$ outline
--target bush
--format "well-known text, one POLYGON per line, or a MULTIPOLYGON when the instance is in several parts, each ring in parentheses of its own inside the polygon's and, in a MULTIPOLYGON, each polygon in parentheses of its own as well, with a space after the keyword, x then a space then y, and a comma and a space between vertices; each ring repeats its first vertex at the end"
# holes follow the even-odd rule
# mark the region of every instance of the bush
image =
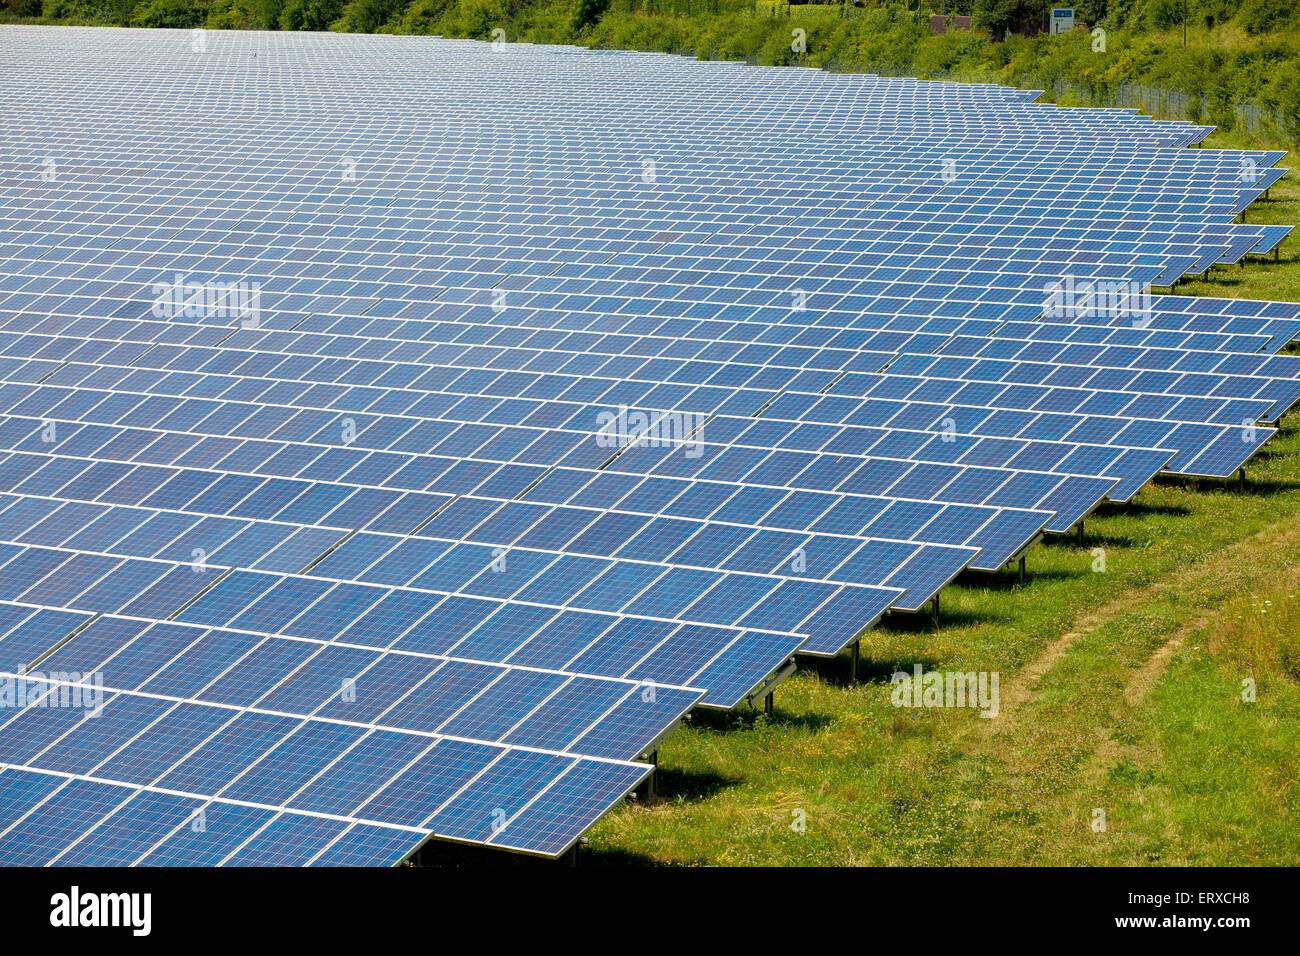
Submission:
POLYGON ((4 0, 3 8, 6 13, 16 17, 40 17, 42 13, 42 0, 4 0))
POLYGON ((1267 34, 1284 26, 1289 18, 1294 16, 1294 0, 1244 0, 1237 17, 1237 21, 1248 34, 1255 35, 1267 34))
POLYGON ((344 0, 286 0, 278 16, 278 24, 281 29, 299 31, 325 31, 344 13, 344 0))
POLYGON ((394 32, 404 34, 441 34, 449 32, 443 25, 443 20, 448 12, 448 0, 416 0, 405 8, 399 17, 394 20, 390 20, 388 25, 394 32))
POLYGON ((1106 17, 1107 11, 1106 0, 1076 0, 1074 6, 1076 22, 1091 26, 1097 24, 1106 17))
POLYGON ((36 14, 52 20, 63 20, 80 23, 126 25, 130 22, 134 0, 44 0, 41 10, 36 14))
POLYGON ((577 33, 594 24, 609 8, 611 0, 576 0, 571 21, 572 32, 577 33))
POLYGON ((1291 144, 1300 146, 1300 63, 1292 61, 1276 69, 1272 79, 1260 93, 1260 102, 1265 108, 1275 111, 1279 116, 1279 132, 1285 141, 1291 144))
POLYGON ((208 8, 207 25, 208 29, 262 29, 273 30, 278 28, 281 8, 281 0, 210 0, 208 8))
POLYGON ((980 54, 988 44, 984 37, 968 32, 955 32, 927 37, 919 43, 913 65, 920 74, 943 74, 955 70, 963 63, 980 54))
POLYGON ((1007 29, 1017 24, 1028 22, 1040 22, 1045 8, 1044 0, 974 0, 972 7, 973 26, 990 30, 995 36, 999 36, 1007 29))
POLYGON ((1146 19, 1148 27, 1157 30, 1161 30, 1179 26, 1183 23, 1183 3, 1179 0, 1150 0, 1146 7, 1147 12, 1146 19))
POLYGON ((205 25, 208 13, 208 5, 200 0, 150 0, 135 9, 130 20, 131 26, 151 28, 191 28, 205 25))
POLYGON ((345 31, 354 32, 372 33, 391 20, 400 16, 407 4, 408 0, 351 0, 346 6, 337 26, 345 31))
MULTIPOLYGON (((458 10, 458 16, 453 22, 453 31, 455 35, 479 39, 489 39, 494 28, 506 28, 507 24, 504 12, 495 0, 462 0, 458 10)), ((519 39, 507 29, 507 40, 512 41, 519 39)))

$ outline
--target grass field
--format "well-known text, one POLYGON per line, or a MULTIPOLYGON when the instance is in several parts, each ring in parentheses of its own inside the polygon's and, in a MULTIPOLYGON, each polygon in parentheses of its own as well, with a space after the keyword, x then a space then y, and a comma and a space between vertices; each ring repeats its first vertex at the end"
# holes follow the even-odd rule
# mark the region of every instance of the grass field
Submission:
MULTIPOLYGON (((850 687, 843 657, 814 672, 803 670, 777 690, 774 720, 749 710, 717 720, 698 714, 660 750, 659 796, 615 810, 591 832, 589 865, 942 864, 1294 864, 1300 857, 1300 420, 1294 415, 1250 467, 1245 492, 1230 482, 1158 480, 1125 506, 1107 506, 1085 523, 1085 537, 1053 540, 1030 551, 1025 586, 1012 573, 973 575, 944 591, 941 622, 902 618, 868 633, 863 645, 866 680, 850 687), (999 672, 1000 713, 984 720, 972 709, 903 709, 891 705, 889 675, 919 662, 927 669, 999 672)), ((1300 241, 1292 236, 1282 249, 1281 262, 1213 269, 1210 280, 1179 286, 1178 293, 1300 300, 1300 241)), ((1248 212, 1248 221, 1300 223, 1300 188, 1293 173, 1248 212)), ((1243 139, 1216 136, 1206 146, 1255 146, 1243 139)))

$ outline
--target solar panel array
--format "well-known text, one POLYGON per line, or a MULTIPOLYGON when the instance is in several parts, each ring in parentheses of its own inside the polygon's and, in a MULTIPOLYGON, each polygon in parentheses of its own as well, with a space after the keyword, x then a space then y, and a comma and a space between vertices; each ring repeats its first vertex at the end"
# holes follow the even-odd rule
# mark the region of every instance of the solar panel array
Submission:
POLYGON ((1067 532, 1105 500, 1126 501, 1157 473, 1227 477, 1245 465, 1300 396, 1300 360, 1277 353, 1300 332, 1300 305, 1153 295, 1149 287, 1276 248, 1288 230, 1232 221, 1281 175, 1278 152, 1191 149, 1209 130, 1117 110, 1062 109, 1006 88, 707 63, 655 55, 399 37, 2 27, 0 47, 0 671, 21 694, 0 715, 0 861, 30 864, 396 864, 431 837, 556 857, 652 771, 645 758, 691 707, 731 708, 772 688, 798 653, 834 656, 889 611, 922 609, 963 570, 997 571, 1048 532, 1067 532))

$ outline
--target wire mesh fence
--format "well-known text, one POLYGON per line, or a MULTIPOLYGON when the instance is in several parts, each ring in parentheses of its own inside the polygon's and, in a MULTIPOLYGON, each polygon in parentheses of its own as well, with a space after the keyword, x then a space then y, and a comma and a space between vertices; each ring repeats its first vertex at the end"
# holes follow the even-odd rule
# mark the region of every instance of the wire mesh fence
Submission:
MULTIPOLYGON (((1015 81, 1020 88, 1043 90, 1056 102, 1066 105, 1136 109, 1157 119, 1182 120, 1292 142, 1295 137, 1295 120, 1276 110, 1272 110, 1250 101, 1207 100, 1195 94, 1165 88, 1126 83, 1106 84, 1088 84, 1062 79, 1048 79, 1032 76, 1020 76, 1015 81)), ((850 64, 832 60, 821 65, 830 72, 856 72, 895 77, 916 76, 918 71, 909 67, 886 64, 850 64)), ((1005 83, 1004 78, 945 71, 926 71, 925 79, 1005 83)))
POLYGON ((1252 102, 1207 101, 1198 95, 1180 91, 1134 84, 1120 83, 1109 86, 1097 86, 1058 79, 1049 86, 1054 98, 1059 102, 1090 106, 1133 108, 1159 119, 1171 119, 1213 124, 1222 128, 1258 135, 1275 135, 1287 129, 1286 119, 1280 111, 1270 110, 1252 102))

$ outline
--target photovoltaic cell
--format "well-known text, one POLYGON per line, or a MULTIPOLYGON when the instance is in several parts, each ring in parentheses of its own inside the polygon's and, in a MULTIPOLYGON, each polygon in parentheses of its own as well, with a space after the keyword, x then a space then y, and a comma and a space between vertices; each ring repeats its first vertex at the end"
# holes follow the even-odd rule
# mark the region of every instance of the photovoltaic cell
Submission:
POLYGON ((12 27, 0 56, 3 94, 29 107, 0 133, 0 670, 35 696, 0 716, 0 861, 102 865, 395 865, 431 838, 557 856, 652 770, 643 759, 693 706, 729 708, 770 690, 796 654, 835 655, 888 612, 923 609, 963 569, 994 571, 1107 501, 1128 501, 1158 472, 1227 477, 1259 450, 1300 395, 1300 360, 1277 353, 1300 333, 1300 305, 1151 295, 1149 286, 1275 248, 1287 230, 1232 221, 1281 175, 1278 152, 1189 149, 1207 130, 1121 111, 1062 109, 998 86, 725 66, 657 55, 365 35, 212 32, 200 58, 179 33, 12 27), (36 706, 56 694, 89 696, 94 709, 36 706), (284 98, 310 103, 330 124, 279 109, 284 98), (265 75, 250 88, 246 64, 254 54, 265 75))

